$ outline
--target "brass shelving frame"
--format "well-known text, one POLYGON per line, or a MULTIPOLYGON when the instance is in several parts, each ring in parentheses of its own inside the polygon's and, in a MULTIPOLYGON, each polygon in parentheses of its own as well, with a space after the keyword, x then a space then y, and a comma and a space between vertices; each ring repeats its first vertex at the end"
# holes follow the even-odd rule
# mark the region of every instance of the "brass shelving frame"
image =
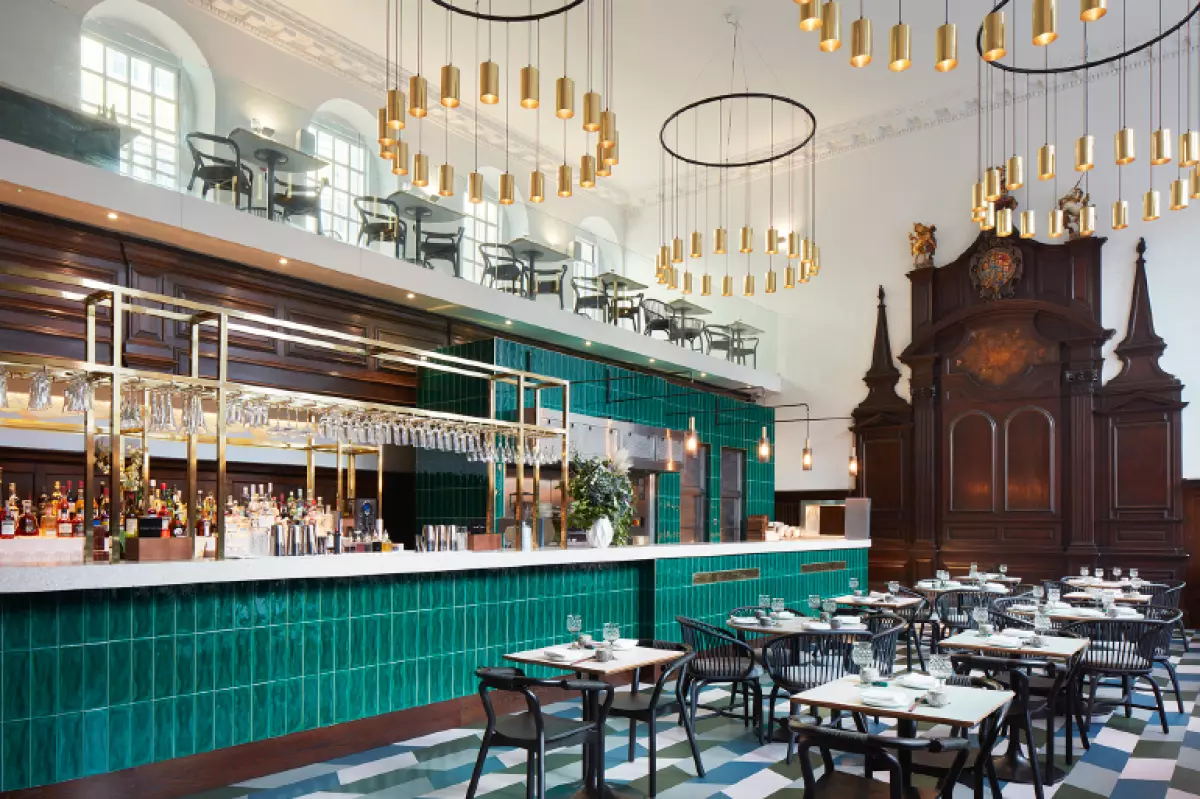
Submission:
MULTIPOLYGON (((216 558, 225 558, 225 521, 229 399, 238 396, 302 403, 315 408, 375 412, 424 420, 474 426, 494 442, 496 435, 516 437, 518 492, 524 481, 523 455, 531 439, 556 439, 561 442, 563 487, 560 545, 566 547, 568 499, 565 495, 569 463, 569 381, 413 347, 366 338, 268 316, 111 284, 87 278, 0 263, 0 290, 83 305, 86 330, 85 360, 0 351, 0 365, 11 372, 47 370, 59 375, 84 373, 98 386, 108 386, 111 396, 107 421, 94 409, 84 412, 82 423, 42 420, 28 412, 23 418, 0 418, 0 427, 73 433, 84 435, 85 562, 94 558, 93 504, 96 493, 96 436, 109 435, 113 454, 110 472, 110 536, 120 537, 124 508, 120 481, 124 463, 124 439, 139 436, 143 444, 142 486, 148 489, 150 466, 148 438, 187 441, 187 498, 189 537, 194 542, 199 444, 216 444, 217 481, 216 558), (488 417, 478 417, 237 382, 229 380, 229 335, 232 331, 372 359, 488 381, 488 417), (121 430, 122 389, 133 381, 149 388, 168 385, 203 389, 215 404, 215 435, 149 432, 146 428, 121 430), (188 327, 188 374, 182 375, 124 367, 125 318, 135 313, 184 324, 188 327), (541 408, 543 392, 561 390, 564 410, 562 428, 526 423, 526 394, 533 390, 535 414, 541 408), (496 385, 509 384, 517 388, 517 420, 497 419, 496 385), (106 308, 111 358, 99 362, 99 328, 105 324, 99 311, 106 308), (201 363, 204 358, 216 360, 216 377, 202 377, 201 363), (215 341, 206 341, 200 334, 206 327, 215 330, 215 341)), ((307 451, 307 489, 314 490, 317 452, 331 452, 337 457, 339 510, 356 492, 355 457, 371 453, 378 457, 377 489, 381 511, 383 499, 383 445, 360 445, 320 440, 309 435, 304 443, 266 440, 248 441, 244 445, 307 451), (343 457, 347 462, 343 494, 343 457)), ((487 531, 495 533, 495 464, 488 464, 487 531)), ((541 482, 538 464, 531 468, 535 494, 541 482)))

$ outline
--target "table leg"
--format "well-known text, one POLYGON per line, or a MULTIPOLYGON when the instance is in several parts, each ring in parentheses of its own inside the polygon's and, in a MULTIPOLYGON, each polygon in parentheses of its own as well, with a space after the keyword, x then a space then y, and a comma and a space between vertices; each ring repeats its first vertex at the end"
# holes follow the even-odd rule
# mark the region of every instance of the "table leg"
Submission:
POLYGON ((267 160, 267 184, 266 188, 267 198, 267 217, 269 221, 274 221, 274 213, 275 203, 274 188, 276 172, 276 159, 270 156, 267 160))
POLYGON ((421 232, 422 230, 421 215, 418 214, 414 219, 415 237, 414 249, 415 257, 415 262, 421 265, 424 265, 421 257, 421 232))
MULTIPOLYGON (((912 786, 911 778, 912 774, 912 756, 911 752, 901 750, 897 754, 901 766, 904 789, 911 792, 912 786)), ((897 728, 897 736, 904 738, 917 738, 917 723, 910 719, 898 719, 897 728)))
POLYGON ((524 288, 524 293, 527 298, 536 300, 537 293, 536 262, 536 251, 526 251, 525 255, 527 256, 528 260, 527 282, 524 288))

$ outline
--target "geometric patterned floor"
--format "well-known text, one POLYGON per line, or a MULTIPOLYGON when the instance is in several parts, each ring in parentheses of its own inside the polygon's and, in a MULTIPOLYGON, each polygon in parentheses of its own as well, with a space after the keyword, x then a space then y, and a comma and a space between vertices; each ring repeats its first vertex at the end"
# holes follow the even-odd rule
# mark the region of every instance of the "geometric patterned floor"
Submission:
MULTIPOLYGON (((1193 637, 1192 653, 1186 655, 1179 646, 1174 656, 1183 693, 1184 713, 1168 712, 1170 732, 1163 735, 1155 713, 1135 709, 1130 719, 1122 712, 1092 719, 1090 750, 1075 759, 1065 780, 1046 788, 1046 796, 1061 799, 1180 799, 1200 796, 1200 714, 1195 706, 1200 687, 1200 638, 1193 637)), ((481 728, 456 728, 195 795, 189 799, 352 799, 359 796, 374 799, 464 798, 480 742, 481 728)), ((754 735, 739 723, 702 710, 695 724, 707 776, 697 779, 682 727, 663 722, 658 737, 658 795, 663 799, 795 799, 803 794, 799 764, 784 765, 784 744, 759 745, 754 735)), ((627 762, 628 726, 624 719, 614 719, 608 724, 606 780, 646 792, 648 761, 643 724, 635 761, 627 762)), ((523 799, 525 791, 524 751, 492 748, 477 796, 489 799, 523 799)), ((578 747, 547 753, 547 795, 552 799, 567 795, 581 777, 578 747)), ((1033 799, 1032 785, 1004 784, 1001 793, 1011 799, 1033 799)), ((576 701, 548 705, 547 712, 578 719, 581 709, 576 701)), ((701 696, 701 702, 725 704, 729 694, 715 688, 701 696)), ((861 773, 853 756, 842 756, 838 768, 861 773)), ((971 797, 971 792, 960 785, 954 796, 971 797)), ((1167 697, 1168 711, 1178 710, 1172 695, 1167 697)), ((1035 727, 1044 733, 1045 721, 1035 721, 1035 727)), ((1138 701, 1153 702, 1149 692, 1138 701)), ((1061 759, 1062 740, 1054 748, 1061 759)), ((886 724, 871 730, 886 733, 886 724)), ((784 702, 776 713, 788 712, 784 702)))

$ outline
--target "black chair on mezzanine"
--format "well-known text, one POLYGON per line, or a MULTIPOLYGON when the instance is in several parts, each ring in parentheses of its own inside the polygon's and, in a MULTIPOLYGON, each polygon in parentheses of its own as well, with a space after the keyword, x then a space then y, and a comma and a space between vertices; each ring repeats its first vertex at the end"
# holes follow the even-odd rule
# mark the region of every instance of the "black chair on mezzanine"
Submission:
POLYGON ((360 220, 357 243, 360 247, 364 242, 368 247, 375 242, 394 242, 395 258, 401 258, 407 244, 407 224, 401 219, 398 206, 389 199, 371 196, 355 197, 353 201, 360 220))
POLYGON ((240 149, 236 143, 229 138, 202 132, 191 132, 184 137, 193 161, 193 166, 187 189, 191 191, 196 181, 201 180, 201 196, 205 199, 210 189, 235 191, 236 207, 242 207, 240 201, 245 198, 245 207, 248 208, 253 189, 253 171, 242 162, 240 149), (201 142, 228 149, 231 157, 224 157, 206 152, 199 147, 201 142))

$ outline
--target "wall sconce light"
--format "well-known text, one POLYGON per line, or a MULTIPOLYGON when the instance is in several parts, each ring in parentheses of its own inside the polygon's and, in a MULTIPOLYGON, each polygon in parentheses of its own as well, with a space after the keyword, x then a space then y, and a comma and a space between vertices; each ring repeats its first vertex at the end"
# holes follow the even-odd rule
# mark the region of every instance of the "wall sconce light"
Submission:
POLYGON ((851 477, 856 479, 859 474, 859 460, 857 455, 856 444, 852 443, 851 453, 849 457, 848 470, 851 477))
POLYGON ((694 456, 698 453, 699 447, 699 440, 695 425, 695 417, 689 417, 689 426, 687 434, 684 440, 684 450, 687 455, 694 456))
POLYGON ((806 437, 805 445, 802 454, 802 470, 807 471, 811 471, 813 465, 812 452, 809 439, 806 437))
POLYGON ((676 466, 673 455, 673 444, 670 430, 668 429, 665 436, 665 442, 667 450, 667 459, 665 467, 665 472, 672 473, 676 471, 676 466))
POLYGON ((759 463, 765 463, 769 461, 771 457, 771 443, 768 436, 768 430, 765 425, 762 429, 762 435, 758 443, 757 454, 759 463))

